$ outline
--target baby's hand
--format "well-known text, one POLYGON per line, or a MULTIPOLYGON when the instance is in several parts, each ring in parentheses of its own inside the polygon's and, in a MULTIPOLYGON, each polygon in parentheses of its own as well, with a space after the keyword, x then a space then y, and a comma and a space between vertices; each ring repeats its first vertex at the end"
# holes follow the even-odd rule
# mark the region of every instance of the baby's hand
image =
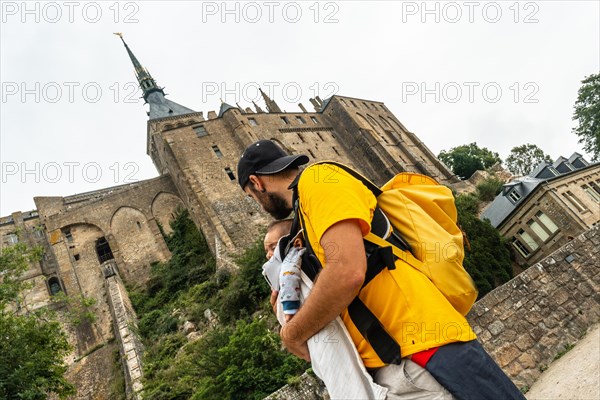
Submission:
POLYGON ((285 322, 288 323, 293 318, 295 314, 285 314, 285 322))

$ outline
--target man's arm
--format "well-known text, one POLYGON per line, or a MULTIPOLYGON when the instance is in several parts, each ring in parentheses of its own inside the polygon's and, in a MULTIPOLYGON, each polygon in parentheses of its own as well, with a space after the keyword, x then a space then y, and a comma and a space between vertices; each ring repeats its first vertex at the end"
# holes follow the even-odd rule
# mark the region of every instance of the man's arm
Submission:
POLYGON ((308 361, 310 360, 306 341, 317 333, 328 323, 337 317, 350 303, 358 293, 364 281, 366 269, 366 259, 362 234, 358 220, 351 219, 338 222, 332 226, 323 234, 320 243, 324 250, 326 263, 317 280, 310 295, 293 319, 281 329, 281 338, 286 348, 295 355, 308 361))

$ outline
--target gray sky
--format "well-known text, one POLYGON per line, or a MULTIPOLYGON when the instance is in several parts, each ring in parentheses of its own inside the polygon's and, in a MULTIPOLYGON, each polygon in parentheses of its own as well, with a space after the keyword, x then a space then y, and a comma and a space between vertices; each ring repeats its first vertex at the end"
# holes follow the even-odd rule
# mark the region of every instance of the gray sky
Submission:
POLYGON ((115 2, 39 2, 3 1, 0 34, 2 96, 0 114, 1 174, 0 215, 34 209, 33 196, 64 196, 158 176, 146 151, 146 116, 131 64, 114 31, 122 32, 130 47, 172 100, 198 111, 218 110, 220 99, 246 107, 258 99, 257 86, 267 89, 285 111, 299 111, 298 101, 312 109, 308 99, 318 94, 323 99, 335 94, 381 101, 435 153, 474 141, 506 158, 512 147, 533 142, 554 158, 584 151, 571 131, 573 107, 582 78, 600 70, 600 1, 466 1, 450 2, 374 1, 298 2, 276 1, 238 2, 147 1, 115 2))

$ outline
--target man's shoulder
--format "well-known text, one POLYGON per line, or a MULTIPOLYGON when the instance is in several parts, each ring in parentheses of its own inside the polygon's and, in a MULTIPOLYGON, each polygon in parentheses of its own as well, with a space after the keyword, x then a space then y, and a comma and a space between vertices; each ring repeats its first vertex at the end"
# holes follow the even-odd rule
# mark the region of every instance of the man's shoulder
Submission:
POLYGON ((335 162, 322 161, 310 165, 303 170, 298 183, 299 187, 306 187, 319 185, 342 184, 346 182, 350 183, 355 179, 341 166, 335 162))

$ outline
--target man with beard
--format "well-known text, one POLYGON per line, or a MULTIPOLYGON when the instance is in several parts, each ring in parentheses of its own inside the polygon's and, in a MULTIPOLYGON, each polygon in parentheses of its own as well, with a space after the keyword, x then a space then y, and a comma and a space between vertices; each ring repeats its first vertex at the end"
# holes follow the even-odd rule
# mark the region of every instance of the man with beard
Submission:
POLYGON ((310 361, 307 341, 337 316, 341 317, 365 365, 378 384, 388 388, 388 399, 449 399, 453 396, 459 399, 524 399, 522 394, 482 348, 464 316, 457 311, 426 276, 400 259, 396 260, 394 274, 385 268, 364 286, 367 270, 367 258, 362 238, 371 231, 371 223, 377 204, 375 196, 365 185, 345 171, 329 164, 315 164, 305 169, 299 177, 300 166, 308 162, 308 157, 301 155, 288 155, 272 141, 262 140, 247 147, 238 163, 238 180, 242 189, 276 219, 286 218, 293 209, 293 188, 297 187, 305 243, 312 249, 322 268, 309 296, 293 319, 282 327, 280 334, 285 347, 300 358, 310 361), (376 323, 365 326, 347 309, 359 294, 364 313, 374 314, 376 323))

